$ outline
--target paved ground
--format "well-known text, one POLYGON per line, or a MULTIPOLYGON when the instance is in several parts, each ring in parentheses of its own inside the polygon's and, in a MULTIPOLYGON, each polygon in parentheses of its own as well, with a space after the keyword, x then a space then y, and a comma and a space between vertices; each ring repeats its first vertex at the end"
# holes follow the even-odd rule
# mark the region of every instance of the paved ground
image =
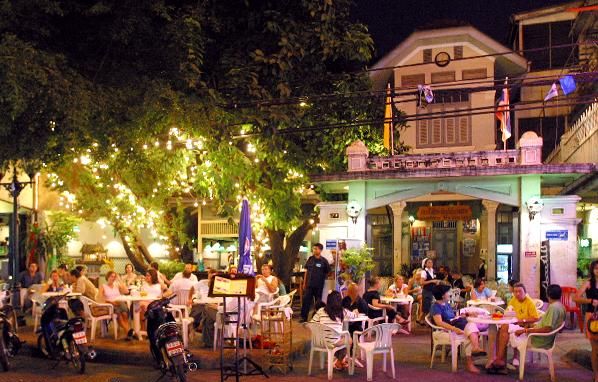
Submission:
MULTIPOLYGON (((29 349, 25 349, 21 355, 13 359, 13 371, 0 374, 0 382, 25 382, 50 381, 69 382, 73 381, 118 382, 136 381, 151 382, 159 378, 159 373, 153 369, 150 363, 130 365, 123 364, 135 352, 121 353, 120 363, 89 363, 88 373, 84 376, 77 375, 70 366, 62 364, 52 370, 54 363, 43 359, 31 357, 29 349)), ((434 369, 429 369, 429 331, 419 328, 412 336, 397 336, 394 341, 397 361, 397 380, 414 382, 418 380, 451 382, 468 380, 475 381, 514 381, 516 377, 515 371, 507 376, 472 375, 460 369, 458 373, 450 373, 449 363, 435 364, 434 369)), ((559 337, 555 354, 558 382, 578 382, 591 381, 591 372, 575 363, 568 360, 564 355, 571 350, 590 347, 578 332, 566 332, 559 337)), ((314 376, 307 378, 307 358, 305 354, 298 354, 295 364, 295 369, 286 376, 274 371, 271 380, 282 381, 326 381, 326 375, 324 370, 315 369, 314 376)), ((548 381, 549 377, 545 360, 541 364, 527 365, 525 381, 548 381)), ((200 370, 188 375, 190 381, 205 382, 219 380, 219 373, 215 370, 200 370)), ((346 372, 335 372, 334 381, 365 381, 365 369, 357 369, 355 376, 349 377, 346 372)), ((381 360, 376 360, 374 381, 391 381, 390 377, 381 371, 381 360)), ((210 351, 193 351, 204 363, 218 354, 210 351)), ((147 343, 124 345, 121 340, 117 346, 124 349, 128 347, 132 350, 142 352, 147 343)), ((266 380, 262 377, 244 377, 241 381, 253 381, 266 380)), ((255 358, 260 359, 256 353, 255 358)))

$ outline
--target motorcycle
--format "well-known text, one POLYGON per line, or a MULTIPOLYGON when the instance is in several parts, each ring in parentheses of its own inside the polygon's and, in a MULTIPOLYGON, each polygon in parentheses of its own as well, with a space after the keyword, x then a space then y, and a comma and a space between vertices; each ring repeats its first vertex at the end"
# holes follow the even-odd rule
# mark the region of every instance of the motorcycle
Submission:
POLYGON ((175 295, 169 297, 154 301, 148 305, 145 315, 147 322, 147 330, 150 350, 163 376, 168 372, 180 382, 186 382, 186 371, 193 371, 197 370, 198 366, 196 362, 192 361, 192 355, 184 347, 177 323, 172 314, 168 309, 168 304, 177 296, 175 295))
POLYGON ((73 365, 75 369, 81 374, 85 374, 86 360, 95 358, 95 351, 88 349, 84 320, 81 316, 83 310, 80 300, 72 299, 68 301, 69 306, 76 315, 74 318, 69 319, 66 310, 60 306, 60 301, 66 298, 66 294, 63 295, 52 297, 45 301, 42 311, 40 328, 37 330, 38 338, 37 342, 38 350, 44 355, 49 358, 57 360, 57 364, 63 360, 73 365))
POLYGON ((4 371, 8 371, 10 368, 10 363, 9 359, 15 356, 18 352, 23 342, 18 337, 16 330, 16 319, 17 321, 16 313, 13 308, 9 303, 9 298, 10 294, 5 291, 0 296, 0 300, 2 304, 0 308, 0 363, 4 371))

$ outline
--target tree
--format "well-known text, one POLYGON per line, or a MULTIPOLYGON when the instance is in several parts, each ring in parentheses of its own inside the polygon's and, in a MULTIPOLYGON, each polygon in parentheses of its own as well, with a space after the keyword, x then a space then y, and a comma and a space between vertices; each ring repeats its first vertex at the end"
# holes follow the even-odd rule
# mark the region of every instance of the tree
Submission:
MULTIPOLYGON (((223 216, 233 216, 239 200, 246 196, 254 207, 258 246, 270 240, 276 272, 287 283, 300 243, 314 225, 314 211, 301 204, 310 174, 341 169, 344 162, 344 148, 355 139, 363 139, 374 153, 382 153, 380 127, 365 123, 358 128, 318 129, 321 125, 378 119, 382 115, 384 95, 373 97, 369 92, 369 80, 361 70, 371 57, 372 41, 364 26, 349 21, 349 0, 294 0, 251 2, 241 1, 180 1, 175 4, 162 1, 127 2, 113 0, 93 3, 29 0, 4 6, 3 40, 14 34, 42 56, 60 57, 62 66, 56 67, 60 79, 68 75, 77 86, 74 100, 62 114, 78 116, 82 123, 65 123, 77 119, 63 117, 53 128, 59 139, 47 139, 50 155, 44 155, 54 187, 69 194, 75 203, 69 205, 88 219, 107 219, 117 230, 134 265, 142 268, 151 257, 138 238, 141 227, 150 228, 158 238, 182 245, 187 238, 177 236, 175 208, 181 209, 186 200, 215 203, 223 216)), ((51 136, 36 130, 29 139, 51 136)), ((54 88, 39 81, 44 91, 50 94, 54 88)), ((16 81, 26 83, 26 72, 16 81)), ((41 104, 51 104, 50 95, 41 104)), ((33 96, 24 103, 38 102, 33 96)), ((20 135, 14 128, 9 134, 20 135)))

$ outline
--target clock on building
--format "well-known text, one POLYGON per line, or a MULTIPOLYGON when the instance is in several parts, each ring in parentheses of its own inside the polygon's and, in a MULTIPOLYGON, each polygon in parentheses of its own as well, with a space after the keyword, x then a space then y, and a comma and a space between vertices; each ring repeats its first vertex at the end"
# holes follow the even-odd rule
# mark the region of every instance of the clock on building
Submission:
POLYGON ((446 52, 439 52, 435 57, 434 61, 436 65, 440 67, 444 67, 448 65, 449 64, 451 59, 449 54, 446 52))

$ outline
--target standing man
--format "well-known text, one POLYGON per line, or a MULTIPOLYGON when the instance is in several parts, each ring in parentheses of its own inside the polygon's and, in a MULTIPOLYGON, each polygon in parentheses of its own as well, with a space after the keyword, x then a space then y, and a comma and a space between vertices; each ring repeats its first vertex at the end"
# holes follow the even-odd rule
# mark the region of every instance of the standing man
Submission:
POLYGON ((313 299, 315 298, 316 302, 321 299, 324 285, 327 277, 331 270, 329 262, 321 256, 323 245, 319 243, 317 243, 312 246, 312 256, 309 257, 305 265, 306 271, 302 287, 304 292, 303 299, 303 304, 301 310, 301 322, 307 322, 313 299))

